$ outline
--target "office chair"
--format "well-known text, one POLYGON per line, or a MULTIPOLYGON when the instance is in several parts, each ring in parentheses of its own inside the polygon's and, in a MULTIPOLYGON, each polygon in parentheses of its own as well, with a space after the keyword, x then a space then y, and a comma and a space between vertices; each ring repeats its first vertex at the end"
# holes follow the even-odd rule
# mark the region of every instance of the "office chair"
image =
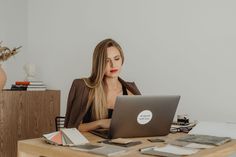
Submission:
POLYGON ((58 131, 63 128, 65 128, 64 125, 65 121, 65 117, 63 116, 57 116, 56 118, 55 116, 55 121, 56 131, 58 131))

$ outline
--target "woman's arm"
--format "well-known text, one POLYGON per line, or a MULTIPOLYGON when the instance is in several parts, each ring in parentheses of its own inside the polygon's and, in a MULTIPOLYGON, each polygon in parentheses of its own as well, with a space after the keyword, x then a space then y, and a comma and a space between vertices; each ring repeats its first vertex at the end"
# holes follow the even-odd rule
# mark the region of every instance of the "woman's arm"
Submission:
POLYGON ((92 130, 94 130, 100 128, 109 129, 110 125, 110 123, 111 119, 101 119, 103 120, 99 120, 87 123, 82 123, 79 125, 78 130, 82 132, 86 132, 92 130))
POLYGON ((82 120, 86 110, 87 101, 89 93, 89 89, 86 85, 83 79, 75 79, 72 84, 71 87, 68 97, 67 104, 66 114, 65 123, 65 127, 68 128, 77 127, 82 120))

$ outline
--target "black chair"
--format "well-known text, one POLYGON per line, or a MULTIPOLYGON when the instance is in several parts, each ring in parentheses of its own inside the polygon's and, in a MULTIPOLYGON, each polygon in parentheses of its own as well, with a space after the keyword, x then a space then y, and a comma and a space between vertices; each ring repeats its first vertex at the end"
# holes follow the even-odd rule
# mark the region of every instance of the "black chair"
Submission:
POLYGON ((63 116, 57 116, 56 118, 55 116, 55 121, 56 131, 58 131, 63 128, 65 128, 64 125, 65 121, 65 117, 63 116))

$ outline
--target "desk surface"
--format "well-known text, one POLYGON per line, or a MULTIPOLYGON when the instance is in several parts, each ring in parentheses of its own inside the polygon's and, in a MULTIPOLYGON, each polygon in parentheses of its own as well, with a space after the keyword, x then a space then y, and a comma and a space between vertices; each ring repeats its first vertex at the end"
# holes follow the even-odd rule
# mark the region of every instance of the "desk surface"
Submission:
MULTIPOLYGON (((96 155, 80 151, 73 150, 67 147, 57 146, 47 144, 43 141, 44 140, 39 138, 37 139, 33 139, 18 141, 18 157, 40 157, 66 157, 64 156, 76 157, 80 156, 81 157, 90 157, 92 156, 97 157, 101 157, 98 155, 96 155)), ((230 155, 231 154, 236 152, 236 140, 234 140, 230 142, 223 145, 219 146, 209 149, 204 149, 193 155, 191 157, 226 157, 230 155)), ((136 156, 136 157, 143 156, 148 156, 146 155, 142 155, 138 150, 138 149, 150 146, 161 146, 165 144, 161 143, 152 143, 148 141, 147 142, 147 138, 134 138, 140 141, 142 141, 142 144, 141 144, 128 148, 129 151, 125 154, 121 156, 125 157, 136 156)), ((89 133, 83 133, 92 143, 96 143, 98 141, 103 139, 101 138, 89 133)), ((168 136, 164 137, 166 141, 175 139, 176 138, 185 135, 183 134, 177 133, 179 134, 169 134, 168 136)))

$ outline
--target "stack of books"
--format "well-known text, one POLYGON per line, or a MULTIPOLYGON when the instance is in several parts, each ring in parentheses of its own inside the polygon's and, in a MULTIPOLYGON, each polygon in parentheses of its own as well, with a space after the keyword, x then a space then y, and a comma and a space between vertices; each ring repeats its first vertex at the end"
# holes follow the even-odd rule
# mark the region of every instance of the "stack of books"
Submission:
POLYGON ((27 88, 27 91, 45 91, 46 89, 46 85, 41 81, 30 81, 30 83, 27 88))
POLYGON ((11 89, 12 90, 27 90, 27 86, 31 83, 27 81, 16 81, 15 84, 12 84, 11 89))
POLYGON ((11 90, 20 90, 35 91, 45 91, 47 89, 45 84, 41 81, 16 81, 15 84, 14 83, 11 87, 11 90))

